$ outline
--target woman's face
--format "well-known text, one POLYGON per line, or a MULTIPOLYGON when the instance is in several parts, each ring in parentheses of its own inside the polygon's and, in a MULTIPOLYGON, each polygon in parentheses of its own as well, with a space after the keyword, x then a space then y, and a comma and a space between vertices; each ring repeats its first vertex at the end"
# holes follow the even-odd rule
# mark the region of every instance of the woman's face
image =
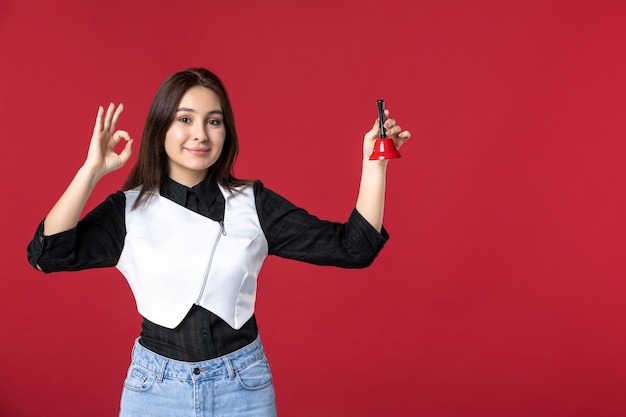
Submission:
POLYGON ((168 160, 168 166, 169 176, 177 182, 190 187, 195 185, 204 179, 208 170, 218 159, 221 153, 225 139, 226 133, 221 105, 219 98, 213 90, 199 86, 194 86, 184 94, 177 109, 174 120, 166 133, 164 145, 168 160))

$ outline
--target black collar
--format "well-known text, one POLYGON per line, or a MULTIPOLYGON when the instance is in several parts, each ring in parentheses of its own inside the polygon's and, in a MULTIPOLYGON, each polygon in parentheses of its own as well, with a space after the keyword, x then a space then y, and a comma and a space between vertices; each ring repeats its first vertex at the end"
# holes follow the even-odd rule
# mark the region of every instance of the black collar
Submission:
POLYGON ((196 194, 200 203, 197 212, 216 221, 223 221, 224 217, 225 200, 219 189, 216 181, 208 177, 203 180, 198 184, 193 187, 188 187, 179 183, 168 177, 166 183, 165 190, 162 190, 161 195, 184 207, 191 208, 188 206, 189 198, 191 193, 196 194))

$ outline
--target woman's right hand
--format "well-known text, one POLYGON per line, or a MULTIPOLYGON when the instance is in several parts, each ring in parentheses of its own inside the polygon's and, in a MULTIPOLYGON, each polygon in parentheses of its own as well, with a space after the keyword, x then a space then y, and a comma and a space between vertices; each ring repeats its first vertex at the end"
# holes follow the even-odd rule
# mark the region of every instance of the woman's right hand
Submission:
POLYGON ((117 107, 112 103, 107 107, 106 113, 102 106, 99 107, 89 148, 87 157, 83 167, 90 170, 98 179, 109 173, 122 167, 129 160, 132 153, 132 140, 128 132, 121 130, 115 130, 118 121, 123 111, 123 104, 119 104, 117 107), (126 140, 126 145, 119 154, 115 152, 115 148, 122 139, 126 140))
POLYGON ((115 129, 123 108, 122 104, 116 107, 111 103, 105 113, 103 106, 99 108, 87 156, 84 164, 78 171, 65 191, 45 218, 43 234, 47 236, 69 230, 76 226, 85 205, 99 179, 105 175, 123 166, 130 158, 132 151, 132 140, 127 132, 115 129), (126 142, 125 147, 119 154, 115 153, 115 147, 123 138, 126 142))

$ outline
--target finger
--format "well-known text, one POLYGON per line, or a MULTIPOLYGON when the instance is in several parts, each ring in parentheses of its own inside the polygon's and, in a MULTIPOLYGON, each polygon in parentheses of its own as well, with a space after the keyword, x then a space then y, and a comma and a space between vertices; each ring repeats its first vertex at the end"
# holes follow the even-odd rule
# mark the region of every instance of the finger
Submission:
POLYGON ((384 127, 389 130, 395 126, 396 124, 396 120, 391 118, 390 118, 386 120, 384 124, 384 127))
POLYGON ((111 139, 108 148, 109 148, 112 152, 117 145, 123 139, 127 141, 131 140, 131 138, 128 132, 121 130, 117 130, 111 137, 111 139))
POLYGON ((132 146, 133 140, 129 138, 128 138, 125 146, 121 153, 120 151, 119 157, 121 165, 122 166, 129 160, 132 154, 132 146))
POLYGON ((388 119, 386 120, 385 121, 385 125, 384 123, 385 129, 390 129, 396 125, 396 119, 388 119))
POLYGON ((397 138, 395 141, 396 145, 399 147, 411 137, 411 135, 409 131, 402 131, 404 132, 400 132, 397 136, 397 138))
POLYGON ((401 139, 407 140, 411 137, 411 133, 407 130, 408 131, 404 131, 398 134, 398 137, 403 138, 401 139))
POLYGON ((365 134, 365 138, 371 140, 375 140, 379 135, 380 134, 379 123, 378 118, 374 123, 371 129, 365 134))
POLYGON ((103 127, 104 131, 110 131, 111 127, 111 124, 115 107, 113 103, 110 103, 107 109, 104 120, 104 124, 103 127))
POLYGON ((118 130, 114 132, 113 136, 120 136, 121 139, 122 137, 128 140, 130 139, 130 135, 127 131, 123 130, 118 130))
POLYGON ((120 103, 114 113, 113 116, 111 124, 110 130, 114 131, 116 128, 117 123, 124 109, 124 107, 123 103, 120 103))
POLYGON ((400 126, 396 125, 389 129, 387 129, 387 132, 388 136, 392 136, 397 135, 402 131, 400 126))
POLYGON ((94 124, 94 134, 101 131, 103 128, 103 116, 104 110, 102 106, 99 106, 96 118, 96 120, 94 124))

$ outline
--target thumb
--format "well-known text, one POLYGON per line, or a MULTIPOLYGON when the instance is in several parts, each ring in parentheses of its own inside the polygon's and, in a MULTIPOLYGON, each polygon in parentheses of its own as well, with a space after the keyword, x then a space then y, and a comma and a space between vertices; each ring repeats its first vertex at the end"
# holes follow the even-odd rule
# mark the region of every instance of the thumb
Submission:
POLYGON ((126 163, 130 158, 132 154, 132 147, 133 139, 127 139, 126 145, 125 145, 124 149, 120 152, 119 157, 121 165, 122 166, 126 164, 126 163))
POLYGON ((377 119, 371 129, 365 135, 366 139, 374 140, 380 136, 380 130, 379 123, 378 119, 377 119))

